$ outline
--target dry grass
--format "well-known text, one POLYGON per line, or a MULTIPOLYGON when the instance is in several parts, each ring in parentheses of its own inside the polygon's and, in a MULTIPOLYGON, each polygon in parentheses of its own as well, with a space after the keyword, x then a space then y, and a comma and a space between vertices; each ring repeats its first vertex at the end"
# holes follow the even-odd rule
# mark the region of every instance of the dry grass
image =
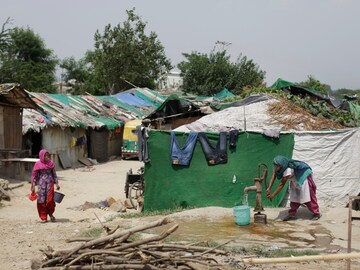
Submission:
POLYGON ((280 99, 279 102, 274 102, 268 105, 267 112, 271 116, 272 120, 272 124, 282 125, 284 130, 303 130, 314 131, 334 129, 340 129, 345 128, 339 124, 324 118, 315 116, 311 114, 300 106, 294 104, 290 101, 285 99, 280 99))

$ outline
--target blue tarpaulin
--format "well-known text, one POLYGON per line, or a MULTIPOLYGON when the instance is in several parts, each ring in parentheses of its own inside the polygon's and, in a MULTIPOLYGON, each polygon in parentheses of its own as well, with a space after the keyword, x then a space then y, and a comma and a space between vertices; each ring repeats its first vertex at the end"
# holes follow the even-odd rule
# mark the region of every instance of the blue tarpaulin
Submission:
POLYGON ((130 93, 121 93, 114 95, 114 97, 130 105, 135 106, 146 106, 151 107, 152 105, 146 101, 130 93))

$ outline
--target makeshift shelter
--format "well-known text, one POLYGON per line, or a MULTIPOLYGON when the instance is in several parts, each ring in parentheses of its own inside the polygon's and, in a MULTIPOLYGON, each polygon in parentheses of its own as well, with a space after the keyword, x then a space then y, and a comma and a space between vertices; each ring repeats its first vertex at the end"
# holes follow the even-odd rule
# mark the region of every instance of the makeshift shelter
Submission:
MULTIPOLYGON (((145 196, 144 207, 145 211, 152 210, 174 209, 180 207, 200 207, 213 206, 232 207, 242 203, 245 187, 254 185, 253 178, 258 177, 258 163, 265 163, 271 169, 273 157, 278 154, 282 154, 286 156, 291 156, 294 142, 293 134, 283 134, 277 139, 267 137, 259 133, 249 132, 241 132, 238 136, 236 143, 236 148, 227 150, 227 164, 208 165, 199 141, 196 145, 189 166, 172 165, 170 154, 171 137, 170 132, 149 130, 148 146, 150 162, 145 164, 145 196), (234 175, 237 180, 233 182, 234 175)), ((176 138, 180 146, 184 145, 189 134, 181 132, 176 132, 176 138)), ((263 193, 263 202, 265 206, 278 205, 281 201, 281 195, 271 203, 263 193)), ((212 144, 216 145, 219 135, 218 133, 205 133, 212 144)), ((254 206, 255 193, 250 193, 248 198, 250 205, 254 206)))
POLYGON ((25 89, 18 84, 1 84, 0 87, 0 149, 15 149, 20 150, 22 146, 21 134, 22 126, 22 108, 36 108, 36 104, 30 99, 25 91, 25 89))
MULTIPOLYGON (((0 158, 5 159, 26 156, 27 154, 22 147, 22 114, 24 108, 36 108, 36 104, 29 98, 24 88, 18 84, 0 84, 0 158)), ((17 169, 8 162, 1 162, 5 166, 1 166, 1 173, 9 173, 14 174, 11 171, 17 169)))
POLYGON ((180 98, 176 95, 172 94, 154 111, 144 118, 151 120, 151 126, 156 129, 169 130, 174 129, 186 123, 190 123, 200 118, 204 115, 201 111, 199 107, 190 101, 186 99, 180 98))
POLYGON ((307 88, 299 84, 287 81, 282 79, 278 79, 270 88, 277 89, 275 90, 280 90, 291 93, 291 94, 296 95, 303 97, 306 95, 310 96, 313 100, 323 100, 327 102, 331 105, 333 105, 332 101, 328 95, 326 94, 321 93, 313 89, 307 88))
POLYGON ((111 97, 77 96, 54 94, 35 93, 29 92, 30 96, 42 111, 41 115, 32 113, 34 117, 26 118, 30 121, 32 118, 32 124, 25 123, 24 127, 29 129, 23 130, 25 141, 28 141, 33 151, 33 155, 37 154, 38 146, 45 148, 54 156, 56 163, 64 168, 67 168, 79 165, 79 161, 84 163, 84 158, 88 157, 101 162, 107 161, 109 157, 114 155, 121 156, 122 133, 122 129, 124 122, 137 117, 135 113, 119 106, 121 102, 111 97), (40 134, 36 131, 40 130, 40 134))
MULTIPOLYGON (((236 141, 236 149, 228 149, 228 163, 212 166, 208 165, 199 142, 197 142, 189 166, 176 166, 171 164, 171 139, 170 132, 162 131, 149 131, 148 147, 150 162, 145 164, 145 210, 155 210, 182 207, 193 207, 216 206, 232 207, 236 204, 241 204, 244 188, 254 184, 253 178, 258 177, 257 169, 258 163, 265 163, 268 167, 270 176, 273 167, 272 160, 277 155, 283 155, 295 159, 304 161, 312 167, 315 181, 318 188, 317 195, 320 206, 331 206, 344 207, 348 201, 348 195, 357 195, 360 191, 359 185, 360 173, 358 148, 360 150, 360 129, 333 129, 333 123, 322 118, 308 118, 306 111, 285 109, 289 114, 288 121, 293 121, 292 130, 285 129, 283 125, 275 120, 267 108, 279 104, 283 107, 287 105, 283 102, 269 97, 265 98, 257 96, 259 98, 249 98, 239 102, 242 106, 230 107, 202 118, 192 123, 180 127, 175 130, 179 147, 184 146, 190 132, 204 132, 214 147, 219 137, 219 132, 230 132, 234 130, 240 131, 236 141), (308 126, 312 127, 321 126, 324 131, 304 130, 308 126), (232 184, 234 174, 237 180, 232 184)), ((262 198, 264 206, 278 206, 282 203, 286 203, 286 189, 271 202, 266 197, 263 191, 262 198)), ((255 207, 255 194, 249 193, 249 205, 255 207)), ((286 119, 286 115, 282 114, 281 118, 286 119)))

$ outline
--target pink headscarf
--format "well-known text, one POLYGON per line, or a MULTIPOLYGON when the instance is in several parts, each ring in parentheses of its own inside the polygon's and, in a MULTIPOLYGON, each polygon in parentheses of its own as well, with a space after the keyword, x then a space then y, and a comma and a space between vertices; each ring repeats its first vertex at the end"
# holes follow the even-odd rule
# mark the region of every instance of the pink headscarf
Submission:
POLYGON ((34 172, 38 170, 51 169, 53 169, 55 166, 54 162, 51 160, 45 161, 45 154, 49 152, 45 149, 43 149, 39 152, 39 156, 40 160, 36 162, 34 166, 33 171, 34 172))

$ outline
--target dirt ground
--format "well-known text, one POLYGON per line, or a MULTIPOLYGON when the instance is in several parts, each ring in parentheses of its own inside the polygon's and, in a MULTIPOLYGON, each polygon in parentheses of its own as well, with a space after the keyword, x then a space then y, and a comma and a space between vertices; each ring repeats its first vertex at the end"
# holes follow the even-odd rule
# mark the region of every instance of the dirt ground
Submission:
MULTIPOLYGON (((42 256, 40 249, 50 246, 55 250, 66 250, 78 245, 78 243, 66 243, 65 240, 95 228, 101 227, 97 217, 108 227, 113 228, 118 225, 123 228, 154 220, 160 216, 150 216, 138 218, 109 218, 119 213, 99 208, 91 208, 83 211, 77 208, 87 202, 100 202, 109 197, 116 199, 125 199, 124 189, 126 173, 131 167, 135 171, 142 165, 139 161, 121 160, 115 160, 102 164, 96 165, 92 168, 81 168, 58 171, 61 190, 65 195, 63 202, 57 205, 55 214, 57 222, 41 224, 37 215, 36 202, 31 202, 28 198, 30 187, 29 183, 11 180, 11 186, 24 183, 22 187, 16 188, 10 191, 11 201, 2 201, 0 208, 0 237, 1 241, 0 264, 0 269, 30 269, 31 260, 42 256)), ((348 208, 325 208, 320 205, 322 212, 322 218, 317 221, 308 220, 311 216, 305 208, 299 210, 298 219, 290 222, 284 222, 280 219, 286 215, 286 208, 268 208, 263 212, 267 215, 268 225, 254 224, 252 216, 250 226, 239 226, 235 224, 232 209, 217 207, 211 207, 187 210, 169 215, 180 225, 172 238, 181 241, 213 241, 218 243, 233 240, 227 245, 234 248, 255 247, 262 247, 268 250, 273 250, 287 248, 303 250, 314 249, 324 255, 346 253, 348 233, 348 208)), ((231 254, 229 258, 223 258, 222 262, 236 261, 232 266, 239 269, 346 269, 346 261, 327 261, 264 265, 244 266, 239 255, 231 254)), ((354 219, 352 227, 352 252, 360 252, 360 221, 354 219)), ((352 260, 351 269, 360 269, 360 260, 352 260)))

